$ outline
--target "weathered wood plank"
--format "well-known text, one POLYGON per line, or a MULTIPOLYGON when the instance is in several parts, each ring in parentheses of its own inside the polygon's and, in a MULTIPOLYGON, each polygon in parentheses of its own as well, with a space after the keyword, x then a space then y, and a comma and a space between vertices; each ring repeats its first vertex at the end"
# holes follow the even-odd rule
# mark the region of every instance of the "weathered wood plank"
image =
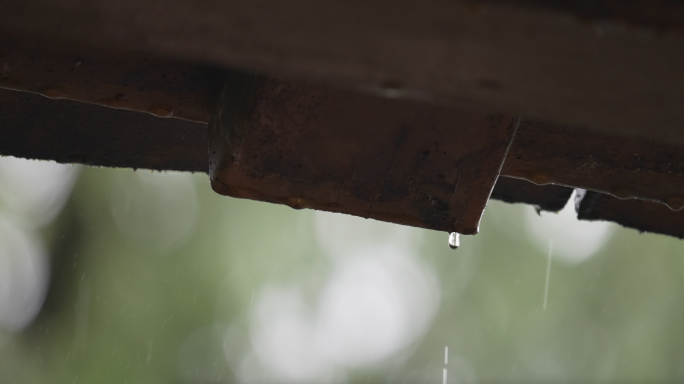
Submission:
MULTIPOLYGON (((208 172, 206 125, 196 124, 157 119, 143 114, 111 110, 107 108, 64 100, 51 100, 37 95, 11 91, 0 90, 0 155, 58 161, 64 163, 79 163, 96 166, 109 166, 163 170, 208 172)), ((563 207, 571 189, 557 186, 539 186, 523 180, 499 177, 490 198, 512 203, 524 203, 539 206, 542 210, 556 211, 563 207)))
POLYGON ((679 146, 663 144, 652 140, 619 137, 556 125, 523 120, 502 169, 502 175, 526 179, 538 184, 556 184, 602 192, 624 199, 633 198, 662 203, 675 210, 684 208, 684 149, 679 146))
POLYGON ((650 232, 668 235, 684 239, 684 211, 673 211, 664 205, 635 199, 622 200, 605 194, 583 190, 578 199, 576 208, 579 220, 596 221, 609 221, 617 223, 625 227, 636 229, 642 232, 650 232))
MULTIPOLYGON (((52 100, 30 93, 0 90, 0 154, 100 166, 207 172, 207 125, 172 119, 161 119, 154 116, 65 100, 52 100)), ((344 212, 349 209, 345 204, 365 190, 367 198, 374 199, 380 209, 403 188, 409 200, 414 196, 425 213, 433 206, 437 211, 442 205, 439 185, 432 183, 442 173, 465 170, 468 164, 477 163, 477 156, 460 163, 429 159, 440 154, 438 148, 447 148, 454 143, 468 144, 473 142, 464 136, 459 136, 458 140, 439 134, 437 143, 407 135, 402 149, 384 148, 408 155, 402 160, 393 159, 391 169, 385 173, 377 172, 377 166, 388 163, 381 152, 363 151, 360 146, 346 142, 347 149, 354 148, 354 161, 343 163, 338 171, 322 175, 332 179, 333 183, 320 179, 307 184, 299 164, 322 169, 339 164, 345 153, 330 152, 329 157, 337 159, 336 163, 316 162, 332 148, 318 138, 305 145, 282 142, 289 119, 270 120, 266 115, 251 115, 252 122, 274 127, 248 150, 260 157, 274 161, 251 162, 242 153, 241 167, 253 166, 250 172, 242 172, 245 178, 264 178, 267 184, 277 177, 289 184, 268 190, 233 190, 230 194, 262 200, 288 204, 295 207, 309 207, 344 212), (340 198, 334 205, 320 207, 300 199, 312 190, 327 190, 340 198), (282 200, 282 190, 300 197, 282 200), (306 159, 310 154, 316 155, 307 164, 306 159), (274 146, 281 146, 282 151, 272 151, 274 146), (335 186, 335 174, 341 183, 335 186), (318 151, 305 151, 312 146, 318 151), (257 193, 271 193, 268 197, 257 193)), ((588 192, 581 204, 579 218, 585 220, 607 220, 640 230, 683 237, 681 213, 672 211, 664 205, 637 200, 621 200, 601 193, 588 192)), ((556 211, 562 208, 572 189, 555 185, 539 186, 526 181, 502 176, 498 179, 490 198, 509 202, 520 202, 534 205, 544 210, 556 211)), ((367 204, 357 214, 405 224, 417 225, 415 218, 374 214, 367 204)), ((470 188, 466 202, 478 202, 483 194, 470 188)), ((248 138, 248 130, 229 133, 232 138, 248 138)), ((337 130, 346 133, 353 143, 359 131, 337 130)), ((282 105, 274 94, 270 94, 272 105, 282 105)), ((471 187, 459 180, 454 189, 471 187)), ((291 124, 303 115, 288 115, 291 124)), ((364 115, 347 114, 353 120, 364 115)), ((430 111, 416 112, 419 118, 430 111)), ((382 144, 396 144, 396 139, 382 144)), ((430 137, 430 129, 422 131, 430 137)), ((244 123, 233 128, 247 127, 244 123)), ((558 168, 558 175, 566 171, 558 168)), ((516 156, 513 149, 508 155, 516 156)), ((417 224, 431 228, 430 224, 417 224)), ((554 161, 542 158, 537 161, 554 161)), ((563 150, 556 149, 562 156, 563 150)))
POLYGON ((222 71, 213 67, 186 63, 176 60, 168 60, 155 55, 68 46, 55 46, 44 43, 20 43, 6 38, 0 41, 0 88, 33 92, 50 98, 74 100, 116 108, 148 113, 160 117, 173 117, 198 122, 207 123, 215 106, 216 99, 222 83, 222 71))
POLYGON ((78 163, 97 166, 207 172, 207 125, 175 119, 161 119, 147 114, 125 111, 94 105, 65 100, 51 100, 35 94, 0 89, 0 155, 37 159, 53 160, 63 163, 78 163))
POLYGON ((677 0, 593 0, 589 1, 581 0, 482 0, 486 2, 493 2, 515 6, 526 6, 557 11, 569 14, 575 15, 582 20, 588 21, 621 23, 632 28, 638 27, 654 29, 662 33, 673 31, 680 32, 684 30, 684 2, 677 0))
POLYGON ((459 111, 411 101, 391 100, 304 83, 295 83, 276 79, 235 75, 228 79, 210 126, 210 176, 214 190, 221 194, 288 205, 294 208, 309 208, 343 213, 401 224, 464 234, 477 234, 481 216, 492 190, 517 124, 515 118, 459 111))
POLYGON ((99 47, 114 47, 159 53, 194 61, 236 66, 359 88, 394 96, 412 97, 451 105, 514 114, 614 133, 624 133, 684 144, 684 134, 680 128, 684 120, 684 39, 678 1, 612 1, 590 2, 590 21, 582 15, 586 1, 526 1, 378 0, 368 1, 298 0, 284 1, 148 0, 96 1, 70 0, 27 0, 4 3, 0 16, 0 29, 14 38, 41 37, 70 42, 79 41, 99 47))

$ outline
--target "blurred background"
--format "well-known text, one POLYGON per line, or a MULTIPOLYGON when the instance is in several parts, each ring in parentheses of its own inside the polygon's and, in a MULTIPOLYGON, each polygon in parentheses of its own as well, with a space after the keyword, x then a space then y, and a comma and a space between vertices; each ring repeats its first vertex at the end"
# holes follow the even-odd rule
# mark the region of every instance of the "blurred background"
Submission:
POLYGON ((577 222, 571 205, 559 214, 537 214, 533 207, 490 201, 477 236, 461 237, 461 247, 454 252, 447 245, 448 234, 351 217, 223 197, 212 192, 206 174, 172 173, 84 167, 0 157, 0 383, 363 383, 666 382, 684 381, 684 243, 674 238, 637 232, 601 222, 577 222))

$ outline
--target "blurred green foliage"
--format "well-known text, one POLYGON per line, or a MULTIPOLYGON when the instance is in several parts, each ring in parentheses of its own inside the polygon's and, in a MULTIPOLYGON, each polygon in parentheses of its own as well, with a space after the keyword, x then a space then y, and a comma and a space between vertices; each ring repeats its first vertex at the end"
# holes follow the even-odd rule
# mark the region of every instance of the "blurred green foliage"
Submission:
MULTIPOLYGON (((266 305, 269 290, 285 287, 300 296, 308 309, 318 306, 338 262, 325 254, 332 247, 354 246, 354 238, 326 237, 316 225, 342 215, 317 216, 317 212, 219 196, 211 191, 206 174, 169 174, 84 167, 59 217, 39 230, 50 260, 51 274, 46 299, 36 319, 21 332, 4 331, 0 337, 0 383, 207 383, 295 381, 285 368, 264 363, 255 334, 255 313, 266 305)), ((409 341, 369 363, 335 364, 324 373, 312 373, 301 381, 372 383, 442 383, 445 368, 449 383, 568 382, 684 382, 684 246, 676 239, 613 227, 607 244, 586 260, 574 263, 552 257, 547 309, 542 308, 548 256, 545 248, 534 245, 525 220, 537 220, 542 226, 551 215, 526 219, 532 207, 491 202, 486 210, 479 235, 461 238, 461 249, 450 251, 445 233, 402 227, 401 240, 394 237, 395 225, 345 217, 369 236, 358 241, 397 242, 401 249, 413 249, 407 263, 423 267, 419 281, 434 281, 436 291, 428 287, 416 300, 435 298, 437 305, 409 341), (445 365, 444 354, 448 345, 450 358, 445 365)), ((284 351, 297 351, 302 345, 280 345, 284 351)), ((292 344, 306 341, 292 336, 292 344)))

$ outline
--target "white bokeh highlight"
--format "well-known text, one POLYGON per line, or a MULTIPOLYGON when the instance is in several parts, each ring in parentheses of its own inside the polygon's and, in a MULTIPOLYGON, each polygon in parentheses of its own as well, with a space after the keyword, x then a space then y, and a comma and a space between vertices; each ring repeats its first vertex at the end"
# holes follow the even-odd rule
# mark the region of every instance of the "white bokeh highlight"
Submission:
POLYGON ((318 347, 335 365, 357 368, 375 364, 406 347, 427 329, 438 306, 439 294, 434 273, 419 264, 411 253, 392 245, 378 245, 362 249, 337 265, 320 297, 317 321, 318 329, 318 347))
POLYGON ((332 368, 323 355, 317 350, 315 341, 317 329, 312 311, 304 302, 302 294, 292 289, 273 287, 266 287, 260 295, 250 323, 250 334, 254 351, 260 362, 270 371, 275 374, 274 379, 280 376, 280 381, 291 382, 316 382, 331 375, 332 368))
POLYGON ((47 292, 49 272, 47 259, 40 239, 29 229, 19 227, 16 222, 0 216, 0 327, 13 332, 18 332, 25 328, 39 312, 47 292))
POLYGON ((558 213, 542 212, 540 217, 532 208, 525 211, 524 222, 525 230, 531 242, 546 256, 550 239, 553 239, 553 259, 570 264, 578 264, 588 259, 598 252, 609 240, 612 232, 612 225, 607 222, 578 221, 574 206, 575 191, 564 208, 558 213))
POLYGON ((242 378, 245 382, 263 380, 274 382, 318 383, 323 382, 344 382, 349 372, 381 364, 411 346, 427 331, 438 309, 440 300, 439 282, 436 273, 420 260, 418 249, 421 239, 420 230, 338 214, 315 212, 314 227, 321 251, 330 262, 330 270, 320 289, 312 299, 303 292, 296 282, 289 284, 268 283, 259 290, 249 314, 248 326, 252 352, 244 354, 242 378))
POLYGON ((80 166, 60 164, 50 161, 42 161, 21 159, 12 157, 0 157, 0 198, 6 204, 5 208, 13 213, 23 221, 33 226, 40 226, 50 223, 62 209, 72 189, 80 170, 80 166))
POLYGON ((49 262, 38 230, 54 220, 66 203, 81 167, 59 164, 48 161, 27 160, 10 157, 0 157, 0 328, 12 332, 18 332, 27 327, 39 312, 46 295, 49 281, 49 262))

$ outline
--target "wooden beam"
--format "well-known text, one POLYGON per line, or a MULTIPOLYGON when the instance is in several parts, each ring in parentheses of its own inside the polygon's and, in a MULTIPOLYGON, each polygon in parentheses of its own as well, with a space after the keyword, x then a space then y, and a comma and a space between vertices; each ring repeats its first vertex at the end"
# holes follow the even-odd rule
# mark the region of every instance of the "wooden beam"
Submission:
POLYGON ((641 232, 649 232, 663 234, 684 239, 684 211, 675 212, 663 205, 636 199, 622 200, 609 195, 588 191, 581 191, 577 199, 577 211, 579 220, 596 221, 609 221, 617 223, 625 227, 635 229, 641 232))
POLYGON ((293 0, 285 2, 273 0, 231 1, 201 0, 125 0, 113 2, 102 0, 27 0, 4 3, 0 16, 0 31, 17 39, 40 38, 63 42, 81 42, 97 47, 153 52, 196 62, 236 66, 361 89, 395 97, 409 97, 465 108, 524 115, 532 118, 612 133, 628 134, 683 144, 684 102, 684 42, 680 2, 635 0, 589 2, 571 1, 533 1, 375 0, 371 1, 293 0))
MULTIPOLYGON (((100 166, 207 172, 207 125, 172 119, 161 119, 150 115, 64 100, 53 100, 30 93, 0 90, 0 154, 100 166)), ((431 157, 440 155, 429 140, 430 130, 420 139, 407 135, 404 140, 414 142, 394 151, 401 156, 392 160, 394 169, 387 172, 389 180, 376 172, 384 160, 382 152, 365 151, 354 143, 355 134, 363 133, 363 125, 358 131, 336 130, 348 134, 346 145, 357 150, 354 161, 343 164, 338 174, 342 187, 335 186, 335 176, 326 181, 322 178, 307 183, 297 161, 313 155, 311 160, 300 164, 323 169, 342 162, 345 153, 335 153, 318 138, 308 146, 319 147, 318 151, 300 152, 307 144, 282 141, 287 134, 288 120, 296 123, 303 115, 287 114, 271 121, 258 111, 246 123, 275 124, 274 129, 256 136, 248 131, 232 131, 227 137, 250 140, 258 138, 245 148, 263 159, 259 163, 243 156, 239 168, 253 167, 250 172, 243 172, 244 178, 263 178, 262 187, 278 178, 291 184, 280 190, 296 191, 300 198, 313 190, 328 190, 342 198, 336 205, 327 205, 323 209, 344 212, 350 208, 345 204, 364 191, 364 183, 368 183, 366 197, 372 199, 375 195, 379 207, 387 203, 387 197, 404 197, 405 201, 417 203, 427 215, 434 202, 440 202, 439 189, 428 183, 443 170, 445 175, 459 162, 431 161, 431 157), (321 156, 333 158, 338 162, 317 162, 321 156), (426 158, 421 149, 423 144, 431 152, 426 158)), ((601 193, 587 192, 580 204, 579 218, 585 220, 607 220, 640 230, 682 237, 681 213, 672 211, 664 205, 634 199, 622 200, 601 193)), ((559 211, 564 205, 573 189, 555 185, 539 186, 528 181, 500 176, 490 197, 511 203, 519 202, 533 205, 542 210, 559 211)), ((281 195, 261 196, 257 193, 278 193, 277 187, 271 190, 240 190, 237 196, 284 203, 298 208, 305 207, 320 208, 300 199, 283 201, 281 195)), ((466 128, 466 135, 458 135, 458 140, 438 133, 434 135, 440 148, 449 148, 452 143, 473 143, 466 128)), ((471 171, 463 183, 459 180, 454 189, 467 189, 469 203, 481 199, 482 194, 467 185, 474 175, 471 171)), ((274 112, 288 110, 273 92, 277 87, 260 88, 273 107, 279 105, 285 108, 274 112)), ((395 216, 374 216, 371 209, 369 217, 416 225, 416 218, 395 216)), ((475 155, 454 168, 461 174, 469 164, 477 164, 479 157, 475 155)), ((558 165, 569 164, 540 156, 537 161, 558 165)), ((528 124, 523 124, 518 133, 521 139, 530 134, 528 124)), ((433 114, 434 110, 414 111, 419 122, 423 113, 433 114)), ((558 142, 548 143, 562 157, 566 149, 554 147, 558 142)), ((516 144, 512 144, 507 161, 516 156, 516 144)), ((283 88, 281 98, 297 101, 283 88)), ((445 230, 428 222, 419 226, 445 230)), ((225 116, 239 117, 239 108, 225 116)), ((381 140, 381 145, 396 144, 396 141, 381 140)), ((352 120, 364 116, 350 113, 352 120)), ((568 169, 559 168, 556 174, 563 174, 568 169)), ((303 114, 319 121, 315 114, 303 114)), ((538 152, 539 148, 532 146, 529 150, 538 152)), ((441 111, 448 114, 459 114, 453 111, 441 111)), ((239 106, 235 98, 230 105, 239 106)), ((434 204, 436 212, 442 204, 434 204)), ((565 145, 575 145, 572 139, 565 145)), ((250 126, 244 124, 233 128, 250 126)))
POLYGON ((272 78, 236 74, 227 78, 216 112, 209 125, 210 159, 209 173, 214 190, 221 194, 288 205, 294 208, 308 208, 342 213, 442 231, 477 234, 481 216, 497 178, 508 147, 514 135, 517 118, 464 112, 411 101, 391 100, 304 83, 295 83, 272 78))
POLYGON ((78 163, 97 166, 207 172, 207 125, 174 119, 161 119, 150 115, 65 100, 51 100, 35 94, 5 90, 0 90, 0 154, 24 158, 53 160, 63 163, 78 163))
POLYGON ((672 32, 682 32, 684 24, 684 3, 677 0, 594 0, 590 1, 564 0, 482 0, 486 2, 495 2, 515 6, 527 6, 533 8, 550 10, 576 16, 580 19, 589 22, 608 22, 619 23, 632 28, 650 28, 661 33, 672 32))
POLYGON ((0 88, 33 92, 50 98, 75 100, 115 108, 147 113, 160 117, 171 117, 198 122, 207 123, 215 106, 216 99, 222 83, 222 71, 213 67, 186 63, 181 61, 165 59, 156 55, 69 46, 55 46, 44 43, 17 42, 6 38, 0 41, 0 88))
POLYGON ((651 140, 620 137, 552 124, 524 120, 520 125, 518 132, 501 171, 502 175, 525 179, 538 184, 556 184, 610 194, 622 199, 633 198, 665 204, 673 210, 681 210, 684 206, 684 149, 680 146, 664 144, 651 140))

